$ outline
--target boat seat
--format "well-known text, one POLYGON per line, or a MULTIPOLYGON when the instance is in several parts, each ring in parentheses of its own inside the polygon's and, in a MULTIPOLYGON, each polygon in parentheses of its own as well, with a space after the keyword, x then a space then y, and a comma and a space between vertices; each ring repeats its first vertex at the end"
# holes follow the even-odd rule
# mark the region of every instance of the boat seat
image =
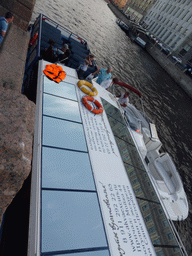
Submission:
POLYGON ((149 123, 149 129, 145 127, 142 128, 142 132, 145 144, 148 151, 149 152, 155 150, 159 150, 161 148, 162 144, 158 137, 155 125, 151 123, 149 123))
POLYGON ((63 44, 63 40, 62 42, 60 35, 59 37, 57 37, 53 35, 48 36, 50 35, 43 35, 42 33, 41 41, 42 43, 42 41, 47 42, 51 39, 52 40, 56 43, 55 44, 54 46, 56 46, 56 44, 60 46, 64 45, 63 44))
POLYGON ((79 65, 84 62, 84 58, 76 54, 71 54, 70 59, 72 59, 79 63, 79 65))
POLYGON ((82 44, 79 40, 79 42, 74 39, 70 38, 69 37, 69 41, 71 46, 75 46, 77 48, 81 48, 87 50, 87 45, 82 44))
POLYGON ((76 69, 80 66, 78 65, 80 65, 78 61, 75 60, 71 57, 70 56, 68 63, 68 65, 66 66, 76 69))
POLYGON ((80 48, 76 48, 73 46, 74 47, 70 47, 71 51, 71 52, 76 53, 81 56, 86 57, 90 52, 91 51, 85 50, 82 51, 80 48))
POLYGON ((42 21, 42 30, 44 31, 48 31, 50 32, 61 31, 56 28, 56 27, 45 21, 42 21))
POLYGON ((61 31, 55 27, 48 23, 44 21, 42 23, 42 27, 41 42, 44 41, 44 42, 48 42, 50 38, 52 40, 60 46, 64 45, 63 44, 62 36, 61 35, 61 31))
POLYGON ((161 191, 166 192, 170 195, 175 193, 175 192, 179 190, 180 186, 179 181, 180 179, 177 172, 175 165, 174 165, 172 160, 168 153, 163 153, 151 163, 149 165, 150 172, 153 177, 156 181, 161 191), (177 177, 178 175, 178 179, 177 177))

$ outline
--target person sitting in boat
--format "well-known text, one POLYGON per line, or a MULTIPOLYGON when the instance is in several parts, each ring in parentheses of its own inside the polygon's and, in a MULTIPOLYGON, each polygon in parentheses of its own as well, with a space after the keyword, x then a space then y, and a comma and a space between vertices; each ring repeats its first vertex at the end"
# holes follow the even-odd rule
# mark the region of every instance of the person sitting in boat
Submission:
POLYGON ((85 79, 87 81, 91 83, 92 83, 92 79, 94 78, 96 74, 99 74, 99 67, 95 67, 98 69, 96 71, 88 75, 85 79))
POLYGON ((123 107, 127 107, 127 106, 129 102, 129 98, 128 97, 129 93, 127 92, 124 93, 120 95, 116 96, 117 97, 120 99, 118 100, 121 106, 123 107))
POLYGON ((85 71, 87 71, 89 64, 91 67, 92 63, 93 59, 94 61, 94 56, 93 54, 89 54, 85 59, 83 63, 81 64, 77 70, 78 76, 78 77, 80 80, 84 80, 84 75, 85 71))
POLYGON ((118 80, 118 78, 114 77, 116 78, 104 80, 105 81, 101 82, 100 87, 101 85, 104 89, 108 90, 114 83, 115 85, 118 80))
POLYGON ((109 66, 108 69, 100 69, 100 71, 98 77, 96 81, 99 85, 100 84, 104 81, 108 79, 111 79, 112 76, 111 73, 112 70, 109 66))
POLYGON ((54 47, 55 43, 52 39, 49 39, 48 43, 49 45, 50 46, 41 52, 42 56, 43 59, 45 60, 53 63, 57 61, 57 57, 54 51, 54 47))
POLYGON ((69 55, 70 57, 71 52, 68 45, 66 44, 65 44, 59 49, 57 49, 58 59, 59 62, 63 64, 67 65, 69 60, 69 55))

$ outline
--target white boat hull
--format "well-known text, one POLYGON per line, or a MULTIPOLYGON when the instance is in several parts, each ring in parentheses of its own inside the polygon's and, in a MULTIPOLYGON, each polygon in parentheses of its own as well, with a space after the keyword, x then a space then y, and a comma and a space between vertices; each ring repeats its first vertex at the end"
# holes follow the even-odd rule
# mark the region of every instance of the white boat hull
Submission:
POLYGON ((149 124, 140 112, 131 104, 129 104, 125 111, 125 115, 128 121, 130 131, 137 145, 141 155, 143 159, 149 174, 151 180, 164 209, 168 219, 175 221, 187 219, 189 210, 187 198, 183 186, 181 179, 175 166, 171 158, 168 153, 164 153, 160 154, 159 151, 162 145, 162 144, 158 137, 155 126, 154 124, 149 124), (139 133, 135 131, 139 129, 139 133))

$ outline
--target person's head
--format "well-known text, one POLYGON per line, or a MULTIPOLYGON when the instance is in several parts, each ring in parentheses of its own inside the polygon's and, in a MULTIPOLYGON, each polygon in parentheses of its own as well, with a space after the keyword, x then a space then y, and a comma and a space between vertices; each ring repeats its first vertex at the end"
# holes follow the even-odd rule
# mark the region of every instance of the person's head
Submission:
POLYGON ((114 77, 112 81, 114 84, 119 82, 118 78, 116 77, 115 78, 114 77))
POLYGON ((69 47, 67 44, 64 44, 61 49, 61 50, 65 51, 70 48, 69 47))
POLYGON ((87 55, 89 56, 89 60, 93 60, 95 56, 92 54, 87 55))
POLYGON ((107 74, 111 73, 112 70, 111 67, 108 67, 107 71, 106 72, 107 74))
POLYGON ((129 94, 130 93, 126 92, 124 94, 124 98, 127 98, 129 94))
POLYGON ((12 13, 11 12, 7 12, 5 15, 5 18, 9 24, 10 23, 13 21, 14 17, 12 13))

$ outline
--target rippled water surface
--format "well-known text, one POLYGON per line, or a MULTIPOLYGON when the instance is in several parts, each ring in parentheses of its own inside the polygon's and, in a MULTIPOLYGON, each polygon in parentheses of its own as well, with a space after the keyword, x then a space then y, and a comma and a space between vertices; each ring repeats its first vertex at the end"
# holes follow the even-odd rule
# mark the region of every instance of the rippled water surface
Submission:
MULTIPOLYGON (((87 40, 92 52, 96 57, 97 64, 101 68, 106 68, 109 64, 113 70, 112 75, 118 77, 120 81, 127 83, 141 91, 145 112, 156 124, 159 136, 164 146, 164 150, 168 152, 172 157, 182 178, 190 205, 190 214, 186 221, 175 223, 189 255, 192 255, 191 243, 192 239, 192 219, 191 209, 192 198, 191 194, 192 190, 192 172, 191 168, 192 164, 192 101, 162 68, 144 51, 132 42, 116 24, 116 18, 109 8, 104 0, 36 0, 32 21, 37 17, 39 13, 42 13, 69 29, 83 38, 87 40)), ((136 96, 130 92, 130 101, 139 107, 140 103, 136 96)), ((116 93, 121 89, 116 86, 116 93)))

